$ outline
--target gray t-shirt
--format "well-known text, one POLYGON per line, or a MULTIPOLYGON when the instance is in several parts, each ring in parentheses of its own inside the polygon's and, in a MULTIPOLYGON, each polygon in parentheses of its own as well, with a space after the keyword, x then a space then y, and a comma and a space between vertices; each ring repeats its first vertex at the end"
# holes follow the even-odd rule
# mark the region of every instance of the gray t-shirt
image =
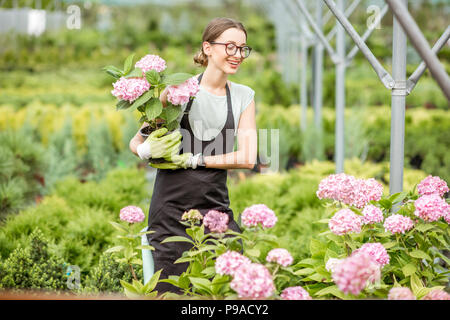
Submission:
MULTIPOLYGON (((218 96, 209 92, 200 85, 200 89, 195 98, 192 104, 188 119, 195 137, 200 140, 207 141, 211 140, 218 135, 223 128, 225 124, 227 116, 227 96, 218 96)), ((245 110, 252 101, 254 97, 255 91, 248 86, 230 81, 230 91, 232 103, 232 108, 235 125, 235 136, 236 136, 241 113, 245 110)), ((182 112, 177 119, 179 124, 188 103, 184 103, 181 107, 182 112)))

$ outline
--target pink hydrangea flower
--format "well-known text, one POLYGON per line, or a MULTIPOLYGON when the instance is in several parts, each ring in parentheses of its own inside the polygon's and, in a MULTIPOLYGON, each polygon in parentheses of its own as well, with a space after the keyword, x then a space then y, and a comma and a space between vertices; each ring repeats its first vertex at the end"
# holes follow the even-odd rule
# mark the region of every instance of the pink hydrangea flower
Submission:
POLYGON ((238 268, 243 264, 250 264, 251 260, 237 252, 228 250, 228 251, 221 255, 216 259, 215 266, 216 273, 223 275, 225 274, 233 276, 238 268))
POLYGON ((237 292, 239 298, 261 299, 270 297, 274 293, 275 289, 272 277, 268 269, 264 265, 253 263, 248 264, 244 263, 235 271, 234 277, 230 284, 231 289, 237 292))
POLYGON ((273 249, 267 254, 266 261, 269 262, 274 262, 282 266, 286 267, 292 264, 293 262, 293 258, 289 252, 288 250, 281 248, 275 248, 277 249, 273 249))
POLYGON ((385 219, 385 221, 383 225, 385 229, 385 231, 389 231, 394 234, 397 233, 402 233, 402 234, 409 230, 413 228, 414 224, 414 222, 408 217, 398 214, 392 214, 392 215, 385 219))
POLYGON ((126 206, 120 210, 120 220, 125 221, 131 223, 136 223, 141 222, 145 220, 145 215, 141 208, 140 208, 136 206, 126 206))
POLYGON ((120 100, 125 100, 131 103, 141 96, 144 93, 149 90, 150 86, 149 82, 144 78, 126 78, 122 77, 113 84, 114 89, 110 92, 120 100))
POLYGON ((335 213, 335 215, 330 219, 329 223, 329 227, 332 232, 338 235, 343 235, 350 232, 359 233, 361 232, 361 225, 362 221, 361 217, 356 214, 350 209, 344 208, 335 213))
POLYGON ((204 216, 203 220, 203 224, 210 229, 211 232, 221 233, 225 232, 228 228, 229 216, 225 213, 215 210, 209 210, 207 214, 204 216))
POLYGON ((371 204, 365 206, 362 212, 363 216, 362 220, 363 224, 368 224, 379 223, 383 221, 383 214, 380 208, 377 207, 371 204))
POLYGON ((419 195, 426 195, 437 194, 442 197, 446 192, 450 192, 446 182, 439 177, 437 176, 433 176, 429 175, 424 179, 417 185, 417 188, 419 195))
POLYGON ((297 286, 293 287, 289 287, 284 289, 280 295, 283 300, 312 300, 312 299, 309 294, 305 289, 300 286, 297 286))
POLYGON ((352 205, 358 208, 363 208, 368 202, 380 200, 383 192, 383 186, 373 178, 367 179, 357 179, 350 175, 343 173, 333 174, 322 180, 319 184, 318 190, 316 193, 319 199, 327 198, 342 202, 348 205, 352 205))
POLYGON ((366 287, 367 283, 373 283, 379 280, 381 275, 380 266, 370 255, 364 252, 359 251, 352 254, 352 255, 345 259, 335 267, 335 271, 331 274, 334 281, 340 290, 346 294, 350 293, 357 295, 366 287))
POLYGON ((387 252, 387 251, 381 243, 365 243, 358 249, 355 251, 362 251, 368 254, 382 267, 390 262, 390 258, 387 252))
POLYGON ((150 70, 154 70, 158 72, 160 72, 166 69, 166 61, 157 55, 154 55, 148 54, 135 63, 135 67, 138 68, 142 69, 144 73, 150 70))
POLYGON ((333 273, 335 270, 337 265, 343 261, 345 259, 329 258, 326 264, 325 268, 331 273, 333 273))
POLYGON ((450 294, 443 290, 437 289, 433 289, 435 290, 430 291, 426 296, 421 299, 423 300, 450 300, 450 294))
POLYGON ((445 221, 450 224, 450 210, 447 210, 447 212, 444 216, 445 221))
POLYGON ((167 100, 174 105, 181 105, 189 102, 190 97, 195 97, 198 92, 200 87, 197 78, 193 77, 187 80, 183 83, 179 85, 168 86, 167 100))
POLYGON ((450 205, 444 199, 439 196, 436 192, 435 194, 424 195, 419 198, 414 202, 415 210, 414 214, 424 220, 430 222, 438 220, 441 217, 445 217, 450 209, 450 205))
POLYGON ((274 212, 265 205, 263 204, 256 204, 247 208, 242 212, 241 219, 242 223, 247 227, 252 227, 256 226, 260 223, 264 228, 270 228, 274 226, 277 221, 277 218, 274 212))
POLYGON ((410 289, 405 287, 394 287, 392 288, 391 288, 388 294, 388 300, 416 300, 415 296, 414 295, 410 289))

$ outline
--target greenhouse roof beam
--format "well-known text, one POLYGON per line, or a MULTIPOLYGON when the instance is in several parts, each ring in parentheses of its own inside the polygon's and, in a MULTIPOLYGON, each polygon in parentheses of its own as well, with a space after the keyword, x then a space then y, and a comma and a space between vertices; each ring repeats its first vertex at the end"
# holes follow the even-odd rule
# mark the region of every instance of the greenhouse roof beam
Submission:
MULTIPOLYGON (((350 17, 351 15, 359 4, 361 0, 355 0, 345 11, 344 13, 346 17, 350 17)), ((332 29, 327 35, 326 37, 327 41, 331 41, 332 37, 333 38, 337 31, 337 25, 335 25, 332 29)), ((330 11, 327 12, 330 13, 330 11)))
POLYGON ((331 0, 323 0, 347 32, 364 55, 371 65, 381 81, 386 88, 391 89, 394 87, 395 83, 392 77, 381 64, 368 47, 364 41, 359 35, 351 24, 345 16, 344 13, 337 8, 335 3, 331 0))
POLYGON ((305 33, 305 37, 308 43, 308 45, 312 44, 314 42, 315 38, 310 30, 307 25, 306 25, 301 21, 300 17, 295 10, 294 11, 290 4, 290 0, 282 0, 281 2, 286 10, 294 21, 297 26, 298 30, 299 31, 305 33))
MULTIPOLYGON (((370 36, 375 29, 375 28, 380 22, 388 11, 388 7, 389 6, 385 5, 375 19, 374 23, 370 25, 368 29, 366 31, 361 38, 365 42, 370 36)), ((348 54, 346 58, 348 64, 352 61, 354 57, 357 53, 359 51, 359 47, 355 44, 351 51, 348 54)))
POLYGON ((417 51, 424 61, 429 69, 431 74, 438 84, 449 102, 450 100, 450 78, 434 52, 431 50, 427 41, 420 29, 410 14, 407 8, 401 2, 392 0, 386 0, 390 8, 402 27, 404 31, 417 51))
POLYGON ((294 2, 305 17, 310 25, 313 29, 319 40, 324 46, 324 47, 327 51, 329 53, 330 57, 334 64, 336 64, 339 62, 336 53, 326 39, 324 35, 317 24, 314 21, 314 20, 307 9, 303 1, 304 0, 294 0, 294 2))

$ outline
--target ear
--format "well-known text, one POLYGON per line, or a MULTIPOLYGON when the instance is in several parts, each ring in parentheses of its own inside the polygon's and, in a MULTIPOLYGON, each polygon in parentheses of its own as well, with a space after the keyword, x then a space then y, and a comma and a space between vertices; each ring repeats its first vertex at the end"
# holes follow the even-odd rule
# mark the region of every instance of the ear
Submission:
POLYGON ((211 54, 211 44, 209 42, 205 41, 202 43, 203 47, 203 51, 207 56, 211 54))

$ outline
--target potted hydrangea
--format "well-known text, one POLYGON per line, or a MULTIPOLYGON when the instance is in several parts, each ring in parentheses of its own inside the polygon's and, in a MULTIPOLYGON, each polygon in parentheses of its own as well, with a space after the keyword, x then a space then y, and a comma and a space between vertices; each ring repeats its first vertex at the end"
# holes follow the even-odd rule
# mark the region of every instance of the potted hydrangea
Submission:
POLYGON ((166 68, 166 61, 159 56, 148 54, 135 63, 133 69, 133 63, 134 53, 127 57, 124 63, 123 70, 111 65, 106 66, 102 69, 117 80, 113 85, 114 89, 110 92, 119 100, 116 106, 116 110, 128 110, 133 111, 137 109, 141 114, 139 121, 140 125, 145 122, 150 124, 141 129, 140 133, 145 138, 149 136, 152 132, 163 127, 168 128, 167 135, 178 127, 177 119, 181 111, 181 105, 194 98, 199 90, 199 85, 197 79, 190 74, 186 73, 179 73, 167 74, 164 72, 166 68), (168 86, 167 104, 165 108, 159 98, 161 93, 168 86))

